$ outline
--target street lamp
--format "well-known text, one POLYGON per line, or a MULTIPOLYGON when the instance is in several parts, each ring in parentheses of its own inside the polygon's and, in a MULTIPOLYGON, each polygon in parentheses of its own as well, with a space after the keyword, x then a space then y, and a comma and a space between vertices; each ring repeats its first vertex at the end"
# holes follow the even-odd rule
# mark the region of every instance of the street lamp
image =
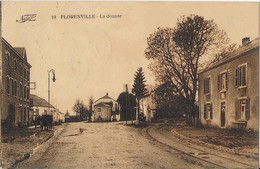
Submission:
POLYGON ((50 111, 50 74, 52 71, 53 75, 53 78, 52 79, 54 83, 56 81, 55 76, 55 71, 56 70, 52 69, 48 71, 48 104, 49 102, 48 108, 49 114, 51 114, 50 111))

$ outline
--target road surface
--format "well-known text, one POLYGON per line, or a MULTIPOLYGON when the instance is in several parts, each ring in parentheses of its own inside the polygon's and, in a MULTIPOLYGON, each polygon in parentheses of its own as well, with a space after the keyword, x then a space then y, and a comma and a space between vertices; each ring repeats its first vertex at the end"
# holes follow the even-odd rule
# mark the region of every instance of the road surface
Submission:
POLYGON ((60 133, 56 134, 53 138, 37 149, 36 153, 26 160, 13 167, 14 168, 22 168, 29 169, 46 168, 51 169, 70 168, 80 169, 91 168, 116 168, 120 169, 125 168, 132 168, 136 169, 143 168, 163 169, 170 168, 181 168, 185 169, 190 168, 205 168, 201 166, 187 161, 179 152, 170 150, 166 147, 155 142, 142 134, 139 129, 128 126, 125 126, 123 122, 99 123, 89 123, 80 122, 76 123, 72 123, 66 124, 64 128, 60 133))

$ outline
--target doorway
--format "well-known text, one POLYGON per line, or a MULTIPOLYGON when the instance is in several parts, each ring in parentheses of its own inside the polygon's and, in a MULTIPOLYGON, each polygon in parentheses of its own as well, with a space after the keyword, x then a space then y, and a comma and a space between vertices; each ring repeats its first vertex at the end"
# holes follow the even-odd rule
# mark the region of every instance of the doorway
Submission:
POLYGON ((12 104, 11 103, 8 107, 8 118, 7 116, 8 125, 14 125, 15 121, 15 106, 12 104))

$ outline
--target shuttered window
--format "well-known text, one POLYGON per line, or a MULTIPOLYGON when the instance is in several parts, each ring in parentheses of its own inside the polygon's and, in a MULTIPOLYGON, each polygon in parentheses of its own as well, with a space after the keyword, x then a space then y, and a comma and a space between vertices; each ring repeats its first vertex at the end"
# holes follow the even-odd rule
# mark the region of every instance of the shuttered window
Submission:
POLYGON ((241 99, 236 101, 236 120, 249 120, 250 118, 250 98, 246 98, 248 99, 241 99))
POLYGON ((210 93, 210 78, 206 78, 205 80, 204 78, 204 94, 206 94, 210 93))
POLYGON ((212 119, 213 119, 213 107, 212 103, 207 103, 209 104, 205 104, 204 107, 204 118, 205 120, 212 119))
POLYGON ((218 75, 218 89, 219 91, 223 90, 227 90, 228 88, 228 72, 224 72, 226 73, 222 73, 218 75))
POLYGON ((235 83, 236 87, 245 86, 247 85, 247 65, 241 65, 243 66, 239 66, 236 70, 236 74, 235 83))

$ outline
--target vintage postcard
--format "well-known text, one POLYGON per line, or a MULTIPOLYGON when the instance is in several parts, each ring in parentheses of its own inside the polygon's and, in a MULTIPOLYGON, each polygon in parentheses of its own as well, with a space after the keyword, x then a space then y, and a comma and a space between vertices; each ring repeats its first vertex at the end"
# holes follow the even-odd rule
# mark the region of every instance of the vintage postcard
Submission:
POLYGON ((52 169, 71 168, 83 169, 88 168, 127 168, 131 169, 156 168, 258 168, 259 157, 259 2, 132 2, 89 2, 85 1, 69 2, 60 1, 40 2, 2 1, 1 6, 1 40, 0 49, 2 56, 0 60, 1 102, 1 168, 24 169, 48 168, 52 169))

